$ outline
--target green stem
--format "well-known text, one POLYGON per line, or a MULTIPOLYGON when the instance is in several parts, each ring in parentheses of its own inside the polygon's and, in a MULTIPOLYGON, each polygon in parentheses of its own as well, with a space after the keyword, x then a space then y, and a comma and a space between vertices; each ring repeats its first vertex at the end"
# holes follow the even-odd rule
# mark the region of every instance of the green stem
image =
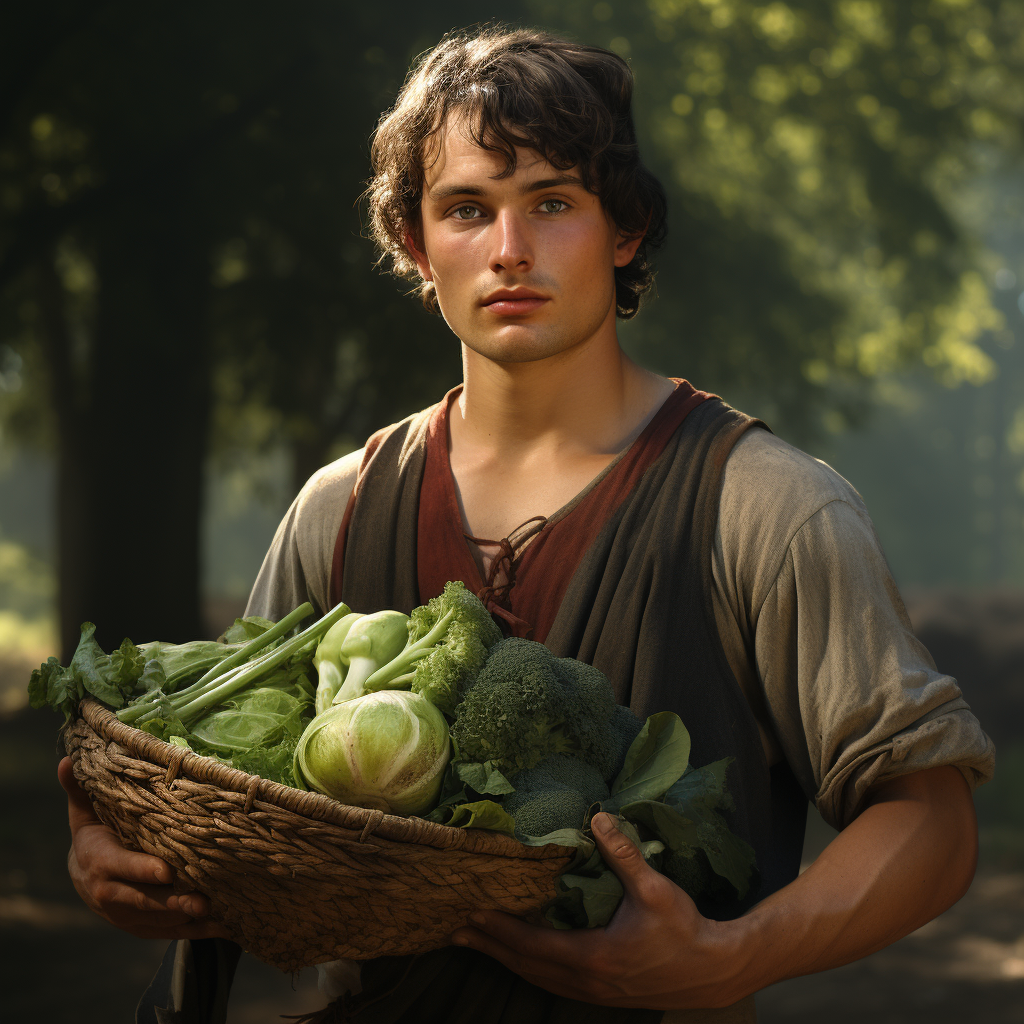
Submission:
MULTIPOLYGON (((232 676, 256 654, 313 612, 313 607, 309 602, 305 602, 263 633, 249 641, 229 656, 217 662, 196 682, 172 695, 170 704, 178 710, 207 689, 212 680, 226 681, 227 676, 232 676)), ((142 724, 160 716, 160 710, 156 707, 157 701, 149 700, 123 709, 118 713, 119 720, 128 724, 142 724)))
POLYGON ((364 692, 371 692, 389 687, 390 681, 399 676, 404 675, 414 668, 417 662, 426 656, 447 631, 454 614, 454 607, 441 616, 428 633, 413 644, 409 645, 396 657, 376 671, 366 679, 363 685, 364 692))
POLYGON ((212 667, 197 681, 196 686, 202 686, 247 661, 255 654, 272 642, 285 634, 314 611, 310 602, 304 602, 269 629, 255 637, 230 656, 212 667))
POLYGON ((201 712, 224 701, 253 683, 294 656, 301 653, 314 641, 320 637, 350 609, 341 604, 301 633, 290 639, 268 654, 241 667, 225 680, 214 680, 214 684, 207 684, 207 690, 176 710, 181 720, 186 726, 197 719, 201 712))

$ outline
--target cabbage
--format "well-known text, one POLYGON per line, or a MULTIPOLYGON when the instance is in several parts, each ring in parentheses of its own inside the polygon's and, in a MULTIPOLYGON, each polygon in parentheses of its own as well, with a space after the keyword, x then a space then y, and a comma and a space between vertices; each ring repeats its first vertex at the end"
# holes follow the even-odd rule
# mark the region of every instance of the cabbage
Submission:
POLYGON ((295 781, 349 804, 402 815, 422 814, 432 809, 437 802, 449 756, 448 726, 442 713, 424 697, 405 690, 381 690, 338 704, 317 716, 303 733, 295 752, 295 781))

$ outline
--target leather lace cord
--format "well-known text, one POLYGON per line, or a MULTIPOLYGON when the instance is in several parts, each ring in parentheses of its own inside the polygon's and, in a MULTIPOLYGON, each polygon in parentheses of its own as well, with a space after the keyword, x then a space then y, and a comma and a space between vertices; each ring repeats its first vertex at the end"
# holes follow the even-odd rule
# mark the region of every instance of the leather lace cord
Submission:
POLYGON ((532 638, 533 628, 530 623, 514 614, 509 606, 510 594, 516 583, 516 547, 520 547, 542 530, 547 523, 547 516, 535 516, 527 520, 514 529, 506 538, 499 540, 479 538, 464 534, 466 540, 480 547, 496 547, 500 550, 491 561, 486 577, 485 585, 477 592, 477 596, 493 615, 506 624, 514 635, 532 638), (514 545, 513 539, 520 535, 517 540, 514 545))

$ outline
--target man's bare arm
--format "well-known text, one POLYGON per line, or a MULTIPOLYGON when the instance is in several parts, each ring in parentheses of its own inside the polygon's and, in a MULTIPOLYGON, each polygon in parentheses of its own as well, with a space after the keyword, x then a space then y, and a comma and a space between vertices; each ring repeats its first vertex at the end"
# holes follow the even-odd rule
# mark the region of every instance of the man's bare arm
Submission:
POLYGON ((606 1005, 660 1009, 725 1007, 779 980, 841 966, 889 944, 946 910, 968 890, 976 866, 977 826, 970 790, 958 769, 939 766, 881 783, 871 791, 866 807, 803 875, 735 921, 718 923, 702 917, 690 899, 678 886, 646 865, 636 847, 618 831, 600 832, 602 815, 595 816, 595 834, 604 856, 623 882, 625 897, 609 926, 580 933, 536 928, 508 915, 490 911, 480 916, 478 927, 458 930, 453 941, 480 949, 536 985, 568 997, 606 1005))
POLYGON ((968 891, 977 864, 977 821, 969 787, 958 769, 946 765, 894 778, 872 788, 865 808, 794 883, 759 904, 742 921, 744 947, 754 952, 745 969, 746 987, 752 992, 782 979, 838 967, 883 948, 943 913, 968 891))

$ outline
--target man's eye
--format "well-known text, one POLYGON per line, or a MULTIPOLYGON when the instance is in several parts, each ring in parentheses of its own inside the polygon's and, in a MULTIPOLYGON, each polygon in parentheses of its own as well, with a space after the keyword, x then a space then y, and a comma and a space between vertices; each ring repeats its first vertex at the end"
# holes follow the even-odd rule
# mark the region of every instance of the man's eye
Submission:
POLYGON ((454 215, 457 219, 464 220, 476 219, 480 212, 477 208, 470 206, 464 206, 457 208, 453 211, 454 215))
POLYGON ((568 204, 563 201, 551 199, 553 200, 545 200, 541 205, 541 209, 546 213, 557 213, 568 208, 568 204))

